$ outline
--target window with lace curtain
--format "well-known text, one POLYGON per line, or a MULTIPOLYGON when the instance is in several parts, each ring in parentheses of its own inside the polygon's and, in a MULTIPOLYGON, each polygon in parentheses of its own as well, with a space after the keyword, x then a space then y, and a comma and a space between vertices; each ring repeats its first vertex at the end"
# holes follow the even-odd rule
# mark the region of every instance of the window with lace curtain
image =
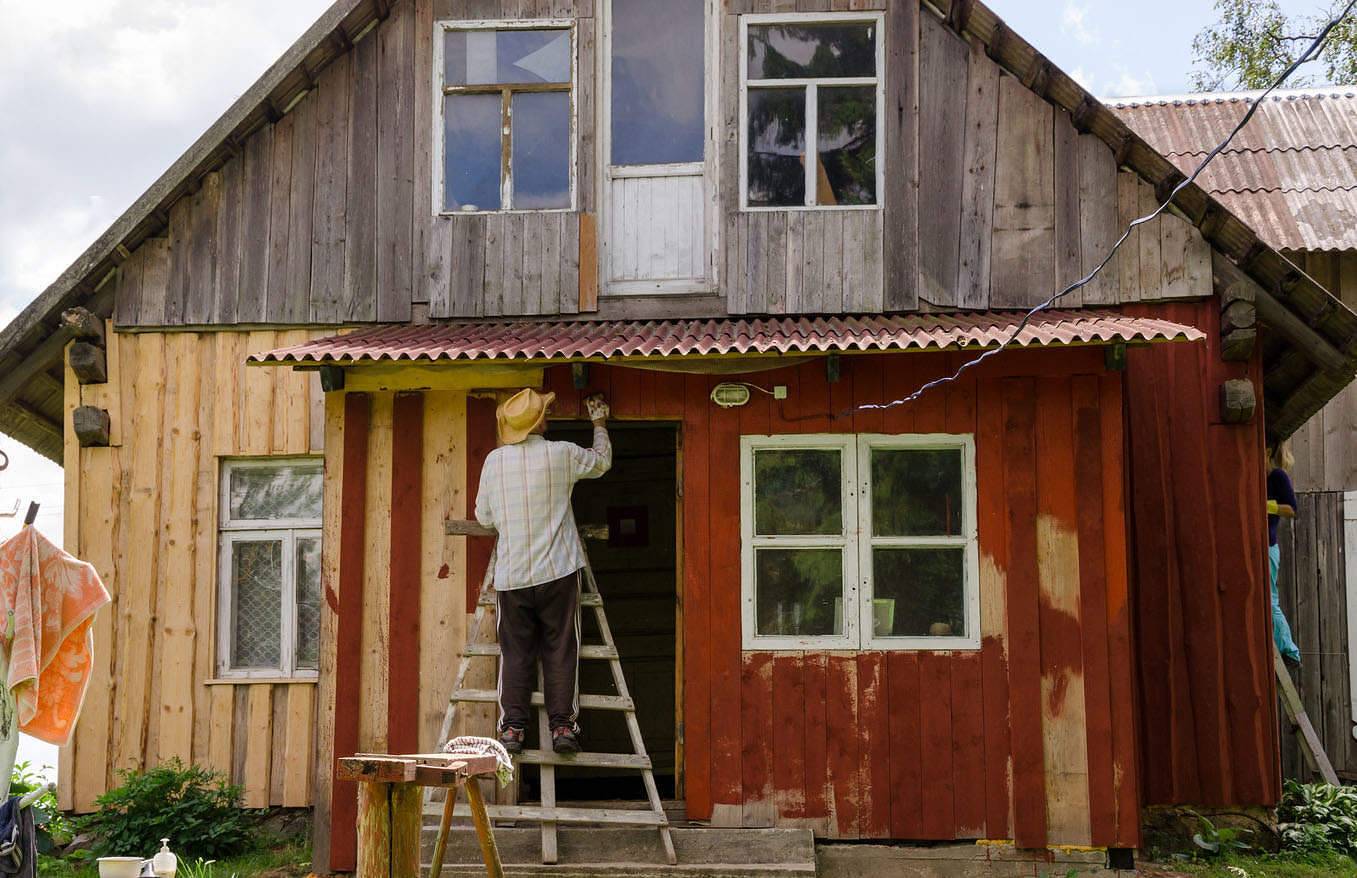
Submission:
POLYGON ((217 660, 219 678, 314 678, 318 672, 318 655, 323 473, 323 461, 314 458, 229 460, 222 467, 219 521, 220 555, 217 660))

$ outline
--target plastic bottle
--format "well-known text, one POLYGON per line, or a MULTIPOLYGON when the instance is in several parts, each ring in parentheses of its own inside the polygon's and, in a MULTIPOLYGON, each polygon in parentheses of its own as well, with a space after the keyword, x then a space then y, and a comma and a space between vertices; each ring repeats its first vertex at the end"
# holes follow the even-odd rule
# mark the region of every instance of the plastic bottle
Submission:
POLYGON ((168 838, 163 838, 161 850, 153 857, 152 865, 154 873, 157 878, 171 878, 177 873, 177 856, 168 849, 168 838))

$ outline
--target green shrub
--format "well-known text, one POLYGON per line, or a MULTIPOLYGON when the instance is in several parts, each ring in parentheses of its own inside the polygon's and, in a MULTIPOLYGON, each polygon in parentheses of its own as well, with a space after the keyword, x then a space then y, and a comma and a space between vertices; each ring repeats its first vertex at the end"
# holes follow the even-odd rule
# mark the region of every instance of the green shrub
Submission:
POLYGON ((121 772, 122 785, 97 798, 98 811, 77 820, 78 829, 93 836, 92 852, 96 856, 151 856, 160 848, 160 838, 170 838, 172 850, 185 859, 219 859, 242 853, 254 845, 256 813, 241 809, 241 789, 219 774, 175 760, 145 772, 121 772))
POLYGON ((1289 850, 1312 853, 1331 851, 1357 857, 1357 788, 1331 786, 1323 783, 1303 784, 1287 780, 1282 804, 1279 809, 1280 832, 1283 846, 1289 850))
MULTIPOLYGON (((58 845, 66 844, 71 838, 71 823, 59 810, 55 792, 49 790, 32 804, 39 853, 48 854, 58 845)), ((37 774, 28 762, 19 762, 14 767, 11 778, 10 795, 22 796, 47 784, 47 780, 37 774)))

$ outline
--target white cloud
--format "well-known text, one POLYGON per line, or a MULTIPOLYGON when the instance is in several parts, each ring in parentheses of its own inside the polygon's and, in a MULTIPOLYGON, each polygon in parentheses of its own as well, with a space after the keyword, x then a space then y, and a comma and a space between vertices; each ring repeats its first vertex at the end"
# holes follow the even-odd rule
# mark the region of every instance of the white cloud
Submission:
POLYGON ((1097 30, 1090 27, 1088 20, 1089 7, 1074 0, 1066 0, 1063 8, 1061 20, 1061 32, 1082 44, 1089 45, 1099 42, 1100 36, 1097 30))
POLYGON ((1134 97, 1151 95, 1159 93, 1153 77, 1148 70, 1139 76, 1127 70, 1121 69, 1115 79, 1111 80, 1103 92, 1104 96, 1111 97, 1134 97))

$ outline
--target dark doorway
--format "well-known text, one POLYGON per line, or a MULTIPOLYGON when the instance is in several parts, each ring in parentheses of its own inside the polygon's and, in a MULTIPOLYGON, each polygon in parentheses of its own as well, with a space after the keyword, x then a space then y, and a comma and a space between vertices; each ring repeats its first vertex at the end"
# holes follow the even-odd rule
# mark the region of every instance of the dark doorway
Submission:
MULTIPOLYGON (((677 426, 667 424, 622 422, 610 425, 614 467, 601 479, 580 482, 574 490, 573 507, 580 525, 609 525, 608 540, 586 539, 585 544, 616 645, 661 796, 671 799, 675 791, 677 608, 677 426)), ((645 799, 639 772, 568 766, 557 769, 557 801, 645 799)), ((623 713, 587 710, 581 716, 586 751, 632 753, 623 713)), ((608 661, 581 661, 581 693, 616 694, 608 661)), ((588 446, 593 442, 590 425, 564 421, 552 425, 547 437, 588 446)), ((593 609, 582 609, 582 639, 585 644, 601 642, 593 609)), ((523 778, 531 787, 527 796, 536 798, 536 772, 523 778)))

